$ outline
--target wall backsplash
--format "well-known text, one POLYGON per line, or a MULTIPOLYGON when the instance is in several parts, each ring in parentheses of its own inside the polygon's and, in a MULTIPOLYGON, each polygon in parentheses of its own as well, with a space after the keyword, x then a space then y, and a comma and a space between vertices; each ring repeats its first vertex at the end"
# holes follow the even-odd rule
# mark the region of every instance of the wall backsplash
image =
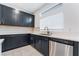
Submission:
POLYGON ((18 34, 29 33, 33 31, 33 28, 29 27, 22 27, 10 26, 4 26, 0 25, 0 34, 18 34))

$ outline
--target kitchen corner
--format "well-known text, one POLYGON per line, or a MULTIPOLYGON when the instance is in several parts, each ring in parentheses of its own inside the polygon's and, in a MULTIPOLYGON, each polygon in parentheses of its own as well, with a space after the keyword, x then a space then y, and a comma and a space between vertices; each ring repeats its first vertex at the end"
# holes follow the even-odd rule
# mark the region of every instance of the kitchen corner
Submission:
POLYGON ((79 4, 71 3, 73 4, 67 3, 10 3, 12 4, 6 3, 1 3, 0 6, 0 50, 1 48, 0 52, 1 52, 3 56, 7 56, 8 54, 8 56, 12 55, 12 56, 16 55, 15 56, 19 55, 24 56, 38 56, 36 55, 41 56, 79 56, 79 25, 79 4))

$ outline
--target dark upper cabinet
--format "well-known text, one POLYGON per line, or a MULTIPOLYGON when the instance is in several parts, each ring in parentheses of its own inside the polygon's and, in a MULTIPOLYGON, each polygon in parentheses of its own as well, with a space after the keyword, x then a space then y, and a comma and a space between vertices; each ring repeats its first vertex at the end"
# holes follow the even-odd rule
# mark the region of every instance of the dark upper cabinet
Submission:
POLYGON ((13 9, 5 6, 2 6, 2 21, 3 19, 2 24, 7 25, 15 25, 15 20, 13 14, 14 14, 13 10, 14 11, 13 9))
POLYGON ((0 13, 1 16, 0 17, 2 17, 1 22, 3 25, 8 25, 19 26, 30 27, 34 27, 34 15, 29 14, 22 11, 19 11, 15 9, 2 5, 0 5, 1 7, 0 8, 1 12, 0 10, 1 15, 0 13))
POLYGON ((10 8, 11 7, 2 6, 2 12, 3 24, 10 25, 18 25, 19 26, 23 24, 21 23, 22 21, 21 22, 22 17, 20 11, 10 8))
POLYGON ((21 12, 21 18, 20 22, 22 23, 22 26, 33 27, 34 25, 34 16, 30 14, 24 13, 26 12, 21 12))

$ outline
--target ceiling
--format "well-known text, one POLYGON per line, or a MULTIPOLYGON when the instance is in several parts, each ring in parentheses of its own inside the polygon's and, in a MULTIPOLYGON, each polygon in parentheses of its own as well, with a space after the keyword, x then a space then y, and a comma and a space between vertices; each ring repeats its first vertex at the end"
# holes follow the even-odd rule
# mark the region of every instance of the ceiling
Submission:
POLYGON ((2 4, 16 9, 24 11, 28 13, 32 13, 31 14, 45 5, 47 3, 2 3, 2 4))

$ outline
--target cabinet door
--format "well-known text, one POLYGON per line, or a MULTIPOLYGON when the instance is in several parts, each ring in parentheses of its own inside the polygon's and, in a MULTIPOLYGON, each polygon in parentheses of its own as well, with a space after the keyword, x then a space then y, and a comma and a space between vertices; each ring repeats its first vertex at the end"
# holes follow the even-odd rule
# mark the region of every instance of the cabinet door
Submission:
POLYGON ((48 38, 41 36, 35 35, 31 35, 31 45, 41 53, 46 56, 50 55, 49 54, 49 43, 48 38))
POLYGON ((35 35, 31 35, 31 45, 36 49, 39 51, 40 51, 41 47, 41 40, 39 36, 35 35))
POLYGON ((41 52, 41 37, 40 36, 36 36, 36 41, 35 46, 37 50, 41 52))
POLYGON ((32 27, 34 26, 34 16, 23 12, 21 12, 22 16, 22 24, 23 26, 32 27))
POLYGON ((28 40, 27 35, 13 35, 4 37, 5 39, 4 43, 3 41, 2 50, 3 52, 6 51, 10 50, 24 46, 28 45, 29 43, 28 44, 29 40, 28 42, 29 38, 28 40))
POLYGON ((32 34, 30 39, 31 41, 31 46, 35 47, 35 38, 32 34))
POLYGON ((13 49, 17 47, 17 42, 16 41, 18 40, 15 41, 14 37, 5 37, 5 40, 2 45, 2 52, 7 51, 13 49))
POLYGON ((42 38, 41 45, 41 51, 43 55, 48 56, 49 54, 49 42, 47 37, 40 37, 42 38))
POLYGON ((2 6, 2 13, 3 11, 2 15, 4 20, 2 22, 3 24, 10 25, 20 25, 22 21, 19 19, 22 19, 22 15, 21 15, 20 11, 14 9, 6 6, 2 6))
POLYGON ((21 12, 17 10, 14 10, 13 15, 14 23, 15 21, 14 25, 21 26, 22 26, 22 22, 23 20, 21 12))
POLYGON ((34 15, 29 15, 28 18, 28 26, 30 27, 34 27, 34 15))
POLYGON ((14 10, 11 8, 4 6, 2 6, 2 17, 3 19, 2 24, 10 25, 14 25, 15 23, 13 14, 14 10))

